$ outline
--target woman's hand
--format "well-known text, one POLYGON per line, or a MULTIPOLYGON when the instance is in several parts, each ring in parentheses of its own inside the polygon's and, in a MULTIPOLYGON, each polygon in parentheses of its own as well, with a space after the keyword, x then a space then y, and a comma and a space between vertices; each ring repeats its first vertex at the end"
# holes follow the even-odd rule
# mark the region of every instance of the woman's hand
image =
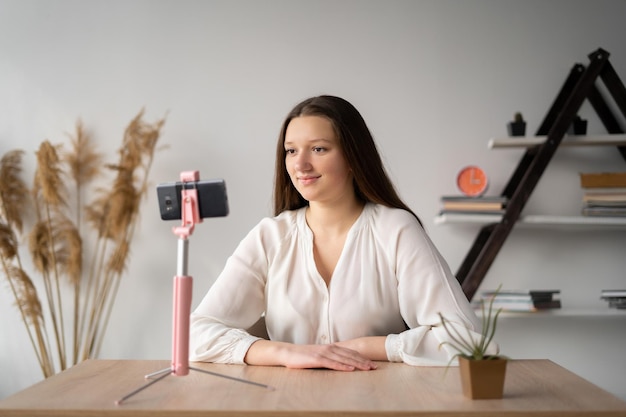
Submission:
POLYGON ((251 345, 244 360, 249 365, 278 365, 290 368, 324 368, 343 371, 366 370, 376 369, 375 363, 355 350, 343 346, 339 343, 319 345, 301 345, 263 340, 259 340, 251 345))

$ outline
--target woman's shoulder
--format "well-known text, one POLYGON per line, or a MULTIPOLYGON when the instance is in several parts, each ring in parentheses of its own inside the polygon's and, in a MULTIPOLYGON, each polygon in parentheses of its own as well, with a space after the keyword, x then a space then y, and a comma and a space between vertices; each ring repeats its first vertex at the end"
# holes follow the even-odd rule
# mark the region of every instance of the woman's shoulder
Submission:
POLYGON ((286 226, 290 227, 296 224, 299 216, 302 211, 306 209, 301 208, 300 209, 290 210, 286 210, 275 216, 271 217, 266 217, 261 220, 260 223, 268 227, 282 227, 286 226))
POLYGON ((418 220, 412 213, 404 209, 391 207, 379 204, 369 203, 366 207, 370 214, 371 220, 379 227, 397 229, 395 228, 414 227, 412 226, 420 227, 418 220))
POLYGON ((431 244, 429 237, 416 217, 410 211, 399 208, 394 208, 378 204, 374 204, 369 207, 370 213, 370 228, 373 235, 378 242, 384 249, 390 253, 394 253, 400 245, 404 248, 409 248, 412 252, 431 244))
POLYGON ((252 252, 265 252, 267 256, 280 252, 281 248, 288 244, 297 236, 298 210, 280 213, 282 214, 272 217, 264 217, 249 231, 239 244, 241 250, 252 252))
POLYGON ((297 210, 286 210, 275 216, 271 217, 266 217, 260 220, 253 230, 253 232, 259 233, 263 235, 275 235, 283 237, 297 228, 299 213, 304 209, 299 209, 297 210))

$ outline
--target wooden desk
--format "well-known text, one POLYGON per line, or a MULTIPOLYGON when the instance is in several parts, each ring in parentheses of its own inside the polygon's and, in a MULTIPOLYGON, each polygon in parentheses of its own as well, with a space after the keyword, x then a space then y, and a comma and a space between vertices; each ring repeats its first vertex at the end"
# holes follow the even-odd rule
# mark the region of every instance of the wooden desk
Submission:
POLYGON ((268 367, 204 364, 191 364, 196 367, 273 386, 273 390, 192 371, 185 377, 168 376, 119 405, 114 402, 146 383, 144 375, 169 367, 169 361, 148 361, 90 360, 0 401, 0 416, 261 416, 265 417, 300 416, 316 417, 325 416, 475 416, 626 416, 626 403, 569 371, 548 360, 512 360, 508 366, 503 400, 469 400, 462 396, 457 368, 433 368, 384 363, 376 371, 347 373, 327 370, 292 370, 280 367, 268 367))

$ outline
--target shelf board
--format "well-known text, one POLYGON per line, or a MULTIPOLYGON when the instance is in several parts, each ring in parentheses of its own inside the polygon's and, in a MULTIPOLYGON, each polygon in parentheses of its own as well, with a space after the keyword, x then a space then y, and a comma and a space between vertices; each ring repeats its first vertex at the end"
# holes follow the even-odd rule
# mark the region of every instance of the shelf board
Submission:
MULTIPOLYGON (((599 135, 587 136, 565 135, 559 146, 570 147, 595 146, 626 146, 626 134, 616 134, 612 135, 599 135)), ((492 149, 499 148, 525 148, 540 145, 544 143, 547 137, 545 136, 535 136, 531 137, 523 137, 493 138, 488 141, 488 148, 492 149)))
MULTIPOLYGON (((626 310, 606 307, 607 308, 569 308, 549 309, 530 312, 502 311, 499 317, 503 319, 506 318, 540 318, 545 319, 551 317, 590 318, 597 317, 601 318, 622 317, 626 317, 626 310)), ((482 317, 480 309, 475 310, 477 316, 482 317)))
MULTIPOLYGON (((569 229, 577 227, 592 229, 597 229, 608 228, 612 230, 619 229, 626 229, 626 217, 604 217, 582 216, 565 216, 543 215, 525 215, 520 217, 516 225, 526 226, 557 227, 561 227, 569 229)), ((469 224, 482 224, 497 223, 502 219, 502 215, 492 214, 464 214, 446 213, 436 216, 434 222, 436 224, 460 223, 469 224)))

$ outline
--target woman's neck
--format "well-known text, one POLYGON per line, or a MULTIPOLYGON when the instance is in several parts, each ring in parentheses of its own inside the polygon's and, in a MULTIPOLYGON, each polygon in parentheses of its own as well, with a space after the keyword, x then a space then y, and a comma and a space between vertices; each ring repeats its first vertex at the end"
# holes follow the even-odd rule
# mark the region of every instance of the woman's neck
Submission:
POLYGON ((355 199, 345 199, 341 202, 333 204, 326 204, 312 201, 307 209, 306 216, 307 223, 314 232, 320 233, 341 235, 347 232, 358 218, 363 210, 364 203, 355 199))

